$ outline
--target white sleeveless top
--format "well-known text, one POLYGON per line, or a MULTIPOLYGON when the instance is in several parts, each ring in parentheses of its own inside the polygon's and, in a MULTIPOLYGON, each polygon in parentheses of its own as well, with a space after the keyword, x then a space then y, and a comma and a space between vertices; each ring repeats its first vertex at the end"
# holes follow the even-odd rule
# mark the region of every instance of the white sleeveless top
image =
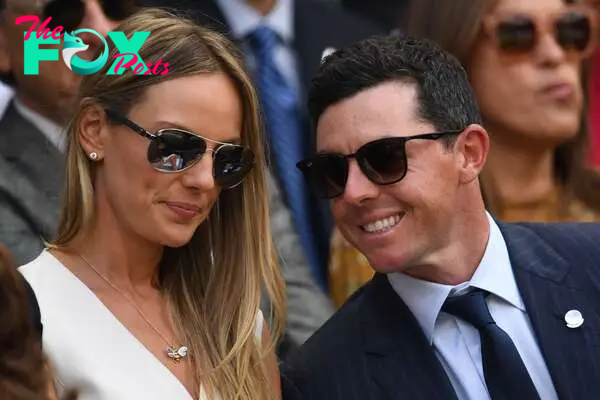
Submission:
MULTIPOLYGON (((59 390, 76 389, 80 392, 77 400, 194 400, 179 380, 123 325, 97 297, 94 293, 48 251, 43 251, 37 258, 19 269, 33 288, 40 306, 43 329, 43 346, 54 370, 59 390)), ((259 343, 262 337, 263 315, 259 310, 256 321, 255 335, 259 343)), ((200 400, 209 400, 201 389, 200 400)))

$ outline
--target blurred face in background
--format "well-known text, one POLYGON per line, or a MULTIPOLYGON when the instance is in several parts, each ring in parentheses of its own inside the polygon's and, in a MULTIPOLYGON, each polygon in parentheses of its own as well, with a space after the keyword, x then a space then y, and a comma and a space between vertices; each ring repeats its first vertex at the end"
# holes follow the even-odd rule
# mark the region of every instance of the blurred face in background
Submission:
MULTIPOLYGON (((50 30, 59 25, 64 27, 69 33, 75 30, 85 28, 94 30, 103 36, 107 36, 107 32, 115 29, 120 20, 132 12, 131 0, 55 0, 38 2, 33 0, 7 0, 2 22, 2 31, 6 45, 2 58, 9 60, 10 69, 15 79, 19 99, 27 106, 57 123, 64 124, 69 117, 73 107, 73 102, 81 77, 67 67, 62 58, 62 48, 63 40, 57 44, 41 45, 39 49, 57 49, 59 57, 58 61, 39 61, 39 75, 24 75, 24 34, 32 25, 31 21, 18 25, 14 24, 17 18, 24 15, 37 15, 40 19, 37 28, 49 16, 53 18, 47 26, 50 30), (42 3, 38 7, 35 3, 42 3)), ((89 48, 85 51, 77 54, 81 59, 88 60, 94 59, 94 53, 103 43, 97 36, 89 33, 83 33, 78 35, 89 48)))
POLYGON ((483 116, 493 139, 522 147, 552 147, 574 138, 580 125, 583 105, 583 95, 580 70, 583 59, 592 51, 594 16, 588 10, 567 5, 560 0, 499 0, 485 19, 482 33, 472 53, 468 67, 472 85, 477 95, 483 116), (500 135, 493 135, 494 131, 500 131, 500 135))

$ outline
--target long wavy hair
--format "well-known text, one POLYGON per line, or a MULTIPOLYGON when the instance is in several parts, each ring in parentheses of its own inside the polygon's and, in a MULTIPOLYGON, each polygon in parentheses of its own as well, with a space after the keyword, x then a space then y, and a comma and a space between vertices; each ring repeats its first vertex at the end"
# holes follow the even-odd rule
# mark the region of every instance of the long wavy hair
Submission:
MULTIPOLYGON (((411 3, 406 32, 412 36, 423 37, 433 40, 460 60, 467 70, 475 47, 478 43, 482 30, 484 18, 496 5, 498 0, 419 0, 411 3)), ((589 137, 587 121, 588 90, 587 73, 588 66, 584 63, 582 70, 582 82, 585 99, 579 130, 574 138, 558 146, 554 152, 554 181, 565 189, 560 200, 561 212, 566 213, 570 200, 575 198, 581 201, 590 209, 600 212, 600 175, 588 168, 586 163, 589 144, 589 137)), ((487 206, 493 214, 497 213, 499 204, 493 193, 483 191, 487 206)), ((584 0, 566 0, 566 4, 581 4, 584 0)))
MULTIPOLYGON (((94 219, 93 167, 80 144, 79 121, 91 104, 112 109, 126 115, 133 105, 140 101, 148 87, 169 80, 200 74, 222 72, 234 82, 243 106, 242 143, 254 150, 256 164, 241 186, 221 193, 207 220, 199 226, 188 245, 178 248, 165 248, 157 273, 158 286, 169 302, 175 327, 188 346, 199 389, 201 383, 209 396, 216 395, 223 399, 269 399, 274 397, 272 377, 263 360, 268 350, 255 341, 254 327, 262 292, 266 292, 272 306, 267 320, 272 320, 274 344, 281 333, 284 317, 284 297, 283 284, 272 241, 268 217, 268 202, 265 169, 265 150, 257 95, 244 68, 237 48, 224 37, 189 20, 165 10, 145 9, 128 18, 117 29, 130 38, 136 31, 151 31, 150 35, 137 54, 146 62, 168 61, 170 70, 167 75, 135 75, 130 68, 121 75, 106 75, 113 62, 109 62, 98 72, 84 77, 79 92, 79 106, 68 128, 66 180, 64 206, 56 240, 51 244, 55 248, 67 248, 87 233, 94 219)), ((109 61, 119 52, 109 41, 109 61)))

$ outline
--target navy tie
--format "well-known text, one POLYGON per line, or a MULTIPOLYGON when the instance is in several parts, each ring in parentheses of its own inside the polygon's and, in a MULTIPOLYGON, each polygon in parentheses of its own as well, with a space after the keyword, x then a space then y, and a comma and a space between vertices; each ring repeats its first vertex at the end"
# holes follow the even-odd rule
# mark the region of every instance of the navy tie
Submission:
POLYGON ((249 35, 248 42, 256 58, 257 64, 256 82, 265 116, 271 157, 273 158, 287 203, 291 210, 296 230, 300 237, 301 242, 314 276, 321 287, 325 289, 325 280, 321 273, 319 266, 319 259, 311 223, 312 219, 310 211, 309 196, 309 190, 306 182, 300 172, 296 167, 296 163, 304 157, 305 142, 303 135, 300 107, 297 94, 285 79, 275 62, 275 51, 280 41, 278 34, 272 29, 266 26, 261 26, 249 35))
POLYGON ((442 310, 464 320, 478 329, 481 340, 481 349, 484 374, 489 394, 493 400, 540 400, 539 395, 527 370, 513 342, 507 333, 498 326, 491 315, 485 301, 486 293, 481 290, 477 289, 464 295, 447 298, 442 310))

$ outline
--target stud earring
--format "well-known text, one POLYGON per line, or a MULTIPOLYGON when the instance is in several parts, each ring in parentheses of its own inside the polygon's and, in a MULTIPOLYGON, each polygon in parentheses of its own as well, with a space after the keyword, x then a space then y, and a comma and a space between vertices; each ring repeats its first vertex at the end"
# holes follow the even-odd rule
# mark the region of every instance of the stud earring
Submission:
POLYGON ((96 152, 92 152, 89 155, 89 157, 92 161, 96 161, 98 158, 98 154, 96 152))

